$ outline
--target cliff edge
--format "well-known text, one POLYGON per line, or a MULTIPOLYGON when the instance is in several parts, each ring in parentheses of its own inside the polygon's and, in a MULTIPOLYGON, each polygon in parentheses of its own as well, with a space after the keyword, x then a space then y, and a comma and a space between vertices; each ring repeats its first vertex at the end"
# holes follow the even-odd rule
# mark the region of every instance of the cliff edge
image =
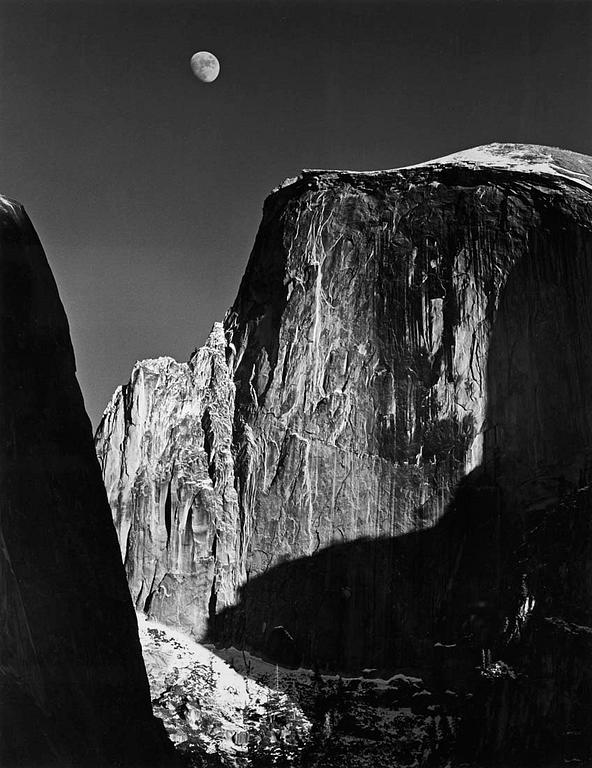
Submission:
POLYGON ((167 766, 175 764, 162 724, 153 717, 136 623, 92 439, 91 428, 75 376, 75 364, 66 317, 41 244, 26 213, 18 203, 0 197, 0 362, 0 483, 2 503, 0 539, 0 763, 7 768, 87 768, 167 766))
POLYGON ((592 232, 592 161, 586 156, 547 147, 495 144, 409 168, 381 172, 307 171, 276 189, 265 203, 262 222, 238 295, 225 320, 219 346, 203 348, 200 368, 185 364, 182 395, 149 360, 109 407, 97 435, 97 445, 134 600, 148 613, 203 637, 242 645, 288 665, 303 664, 327 671, 422 669, 436 685, 462 690, 476 697, 463 719, 467 752, 506 761, 588 759, 592 745, 585 723, 591 710, 592 608, 589 481, 592 462, 592 232), (191 422, 176 416, 194 408, 191 422))

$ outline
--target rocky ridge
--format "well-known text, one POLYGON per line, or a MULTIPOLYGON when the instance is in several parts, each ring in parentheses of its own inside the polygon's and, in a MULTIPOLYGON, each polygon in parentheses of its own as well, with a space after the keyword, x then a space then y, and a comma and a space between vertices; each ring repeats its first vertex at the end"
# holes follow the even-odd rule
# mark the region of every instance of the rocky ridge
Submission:
POLYGON ((286 664, 354 672, 370 666, 387 673, 412 664, 429 671, 432 685, 478 691, 488 726, 474 729, 473 753, 582 759, 591 749, 583 724, 590 709, 591 603, 588 496, 592 434, 590 334, 591 326, 591 158, 560 150, 522 145, 490 145, 406 169, 380 172, 307 171, 278 188, 265 203, 262 223, 236 300, 218 334, 215 366, 210 343, 199 368, 167 362, 138 364, 131 383, 116 395, 97 433, 97 446, 136 605, 151 615, 222 642, 241 644, 286 664), (183 395, 168 385, 169 367, 183 372, 183 395), (191 455, 192 484, 202 493, 187 492, 185 454, 191 455), (193 407, 191 428, 177 415, 193 407), (207 406, 218 397, 218 421, 207 406), (218 449, 222 451, 224 470, 216 474, 218 449), (199 535, 197 519, 209 533, 199 535))
POLYGON ((187 363, 178 363, 170 358, 143 361, 135 366, 130 383, 116 391, 105 413, 100 428, 97 449, 109 498, 114 500, 115 522, 132 595, 137 608, 168 622, 190 629, 195 636, 202 637, 206 633, 209 611, 231 604, 241 576, 239 553, 240 525, 232 452, 232 423, 234 403, 234 386, 226 364, 224 334, 221 324, 216 324, 205 346, 195 352, 187 363))

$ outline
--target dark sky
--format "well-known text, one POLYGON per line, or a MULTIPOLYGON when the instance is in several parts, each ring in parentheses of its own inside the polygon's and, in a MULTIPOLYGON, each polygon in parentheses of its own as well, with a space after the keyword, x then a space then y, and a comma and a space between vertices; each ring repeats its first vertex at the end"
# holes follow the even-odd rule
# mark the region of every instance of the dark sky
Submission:
POLYGON ((70 320, 81 385, 94 425, 117 384, 127 381, 134 360, 166 354, 185 360, 233 300, 254 238, 264 197, 275 185, 304 167, 389 168, 419 162, 493 140, 554 145, 592 154, 592 2, 533 2, 326 0, 213 1, 57 2, 3 0, 0 11, 0 192, 24 202, 44 244, 70 320), (221 60, 221 75, 214 84, 204 85, 191 76, 189 56, 201 49, 212 50, 221 60))

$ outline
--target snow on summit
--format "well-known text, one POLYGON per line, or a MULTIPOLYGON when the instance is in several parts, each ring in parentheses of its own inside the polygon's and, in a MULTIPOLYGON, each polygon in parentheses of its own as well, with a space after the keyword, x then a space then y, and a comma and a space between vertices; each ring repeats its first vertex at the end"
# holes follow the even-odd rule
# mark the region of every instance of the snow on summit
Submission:
POLYGON ((541 177, 562 179, 592 191, 592 157, 579 153, 558 148, 529 144, 507 143, 490 143, 417 164, 392 169, 365 171, 354 170, 304 169, 299 176, 287 178, 275 191, 290 186, 307 177, 314 176, 334 176, 370 177, 432 167, 436 168, 451 166, 473 169, 485 168, 537 175, 541 177))
POLYGON ((550 176, 560 177, 592 190, 592 160, 589 156, 557 148, 526 144, 515 144, 493 143, 476 147, 399 170, 432 166, 456 165, 472 168, 484 167, 550 176))

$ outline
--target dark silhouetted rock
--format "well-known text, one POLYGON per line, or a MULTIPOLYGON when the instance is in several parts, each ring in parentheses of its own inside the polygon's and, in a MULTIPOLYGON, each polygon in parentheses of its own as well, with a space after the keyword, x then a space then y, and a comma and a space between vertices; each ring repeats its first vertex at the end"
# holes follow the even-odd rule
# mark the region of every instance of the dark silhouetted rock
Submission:
POLYGON ((277 663, 288 668, 296 668, 300 665, 302 657, 292 636, 283 626, 275 626, 267 632, 263 648, 266 654, 277 663))
POLYGON ((0 763, 7 768, 86 768, 172 766, 172 748, 160 723, 153 717, 136 624, 92 439, 91 428, 75 376, 75 365, 66 317, 41 244, 22 206, 0 197, 0 364, 0 496, 2 503, 0 526, 0 763))

